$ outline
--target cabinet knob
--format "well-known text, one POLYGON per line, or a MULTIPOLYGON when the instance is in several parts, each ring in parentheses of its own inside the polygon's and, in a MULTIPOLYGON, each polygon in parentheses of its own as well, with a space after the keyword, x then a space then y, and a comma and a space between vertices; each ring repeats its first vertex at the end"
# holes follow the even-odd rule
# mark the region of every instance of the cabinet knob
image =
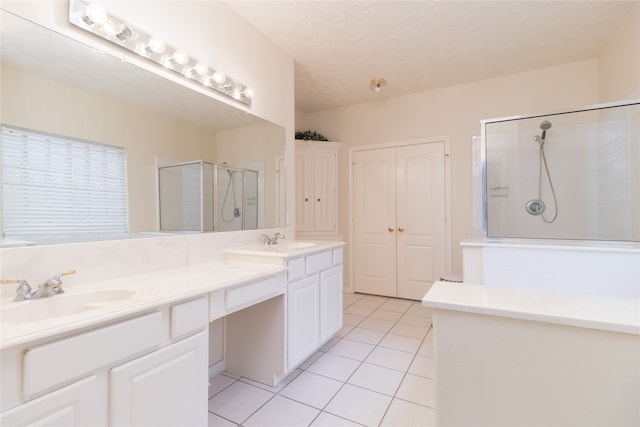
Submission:
POLYGON ((400 226, 399 228, 398 226, 398 231, 401 232, 402 232, 406 229, 404 227, 400 226))
POLYGON ((318 198, 317 201, 320 202, 321 200, 322 199, 318 198))
POLYGON ((393 232, 394 231, 394 227, 389 226, 388 229, 389 232, 393 232))
POLYGON ((305 202, 308 202, 309 199, 307 198, 305 198, 305 202))

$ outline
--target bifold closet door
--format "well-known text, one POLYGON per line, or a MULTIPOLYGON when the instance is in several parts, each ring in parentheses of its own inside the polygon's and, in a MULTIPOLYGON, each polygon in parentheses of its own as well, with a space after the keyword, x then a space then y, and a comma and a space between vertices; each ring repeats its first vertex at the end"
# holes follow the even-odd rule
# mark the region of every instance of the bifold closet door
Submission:
POLYGON ((396 212, 396 173, 394 148, 387 148, 353 152, 353 180, 354 216, 353 220, 354 234, 354 290, 358 292, 389 296, 396 296, 396 238, 395 234, 396 212))
POLYGON ((354 290, 358 292, 420 300, 435 281, 446 272, 445 249, 445 207, 444 142, 422 144, 357 151, 353 155, 354 290))

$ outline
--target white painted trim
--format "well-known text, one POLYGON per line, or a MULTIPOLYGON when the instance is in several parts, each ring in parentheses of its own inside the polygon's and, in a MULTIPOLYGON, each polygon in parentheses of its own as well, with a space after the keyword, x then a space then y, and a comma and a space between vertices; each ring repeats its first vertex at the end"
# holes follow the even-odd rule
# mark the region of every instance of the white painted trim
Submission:
POLYGON ((348 286, 345 287, 345 292, 353 293, 355 280, 354 271, 354 253, 353 194, 353 158, 355 152, 386 148, 390 148, 413 145, 432 143, 443 142, 444 146, 444 158, 445 162, 444 166, 445 192, 445 267, 448 274, 453 273, 452 222, 452 211, 451 160, 450 135, 443 135, 441 136, 420 138, 388 142, 368 145, 354 146, 349 148, 349 197, 348 201, 349 205, 349 259, 349 268, 350 276, 348 282, 348 286))

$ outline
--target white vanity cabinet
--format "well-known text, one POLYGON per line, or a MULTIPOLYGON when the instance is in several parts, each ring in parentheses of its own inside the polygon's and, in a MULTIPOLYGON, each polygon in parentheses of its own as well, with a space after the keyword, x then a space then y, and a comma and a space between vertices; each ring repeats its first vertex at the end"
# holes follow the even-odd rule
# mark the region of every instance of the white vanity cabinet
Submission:
POLYGON ((0 426, 22 425, 106 426, 207 425, 208 337, 208 296, 203 297, 163 307, 79 332, 36 341, 2 350, 2 411, 0 415, 0 426))
POLYGON ((327 341, 342 327, 343 288, 342 247, 332 249, 287 260, 288 274, 287 307, 287 372, 290 372, 327 341))

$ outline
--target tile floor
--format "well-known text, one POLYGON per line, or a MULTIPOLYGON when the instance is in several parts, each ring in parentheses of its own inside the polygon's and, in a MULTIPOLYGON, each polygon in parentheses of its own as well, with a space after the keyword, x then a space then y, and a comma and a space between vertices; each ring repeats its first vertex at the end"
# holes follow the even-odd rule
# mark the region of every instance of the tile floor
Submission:
POLYGON ((273 388, 225 372, 212 379, 209 395, 209 426, 389 426, 433 426, 433 383, 432 326, 430 309, 421 306, 421 302, 359 294, 344 294, 344 326, 324 347, 309 358, 277 387, 273 388))

